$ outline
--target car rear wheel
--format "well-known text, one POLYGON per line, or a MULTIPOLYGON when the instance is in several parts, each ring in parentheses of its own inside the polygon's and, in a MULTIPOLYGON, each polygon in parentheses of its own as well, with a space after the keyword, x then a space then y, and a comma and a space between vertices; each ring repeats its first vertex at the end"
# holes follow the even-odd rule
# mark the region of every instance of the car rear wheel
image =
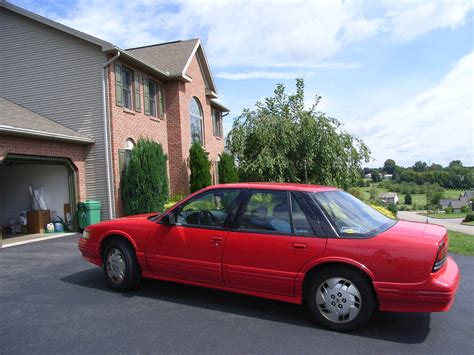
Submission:
POLYGON ((309 281, 310 283, 305 296, 305 303, 312 317, 319 323, 328 328, 339 331, 350 331, 358 328, 366 324, 370 319, 376 307, 376 303, 374 293, 368 281, 365 277, 355 270, 343 267, 332 267, 334 268, 323 269, 319 272, 317 271, 309 281))
POLYGON ((112 240, 105 248, 103 264, 103 268, 106 284, 111 288, 117 291, 129 291, 137 288, 141 281, 141 271, 136 258, 135 251, 131 248, 127 242, 120 240, 112 240))

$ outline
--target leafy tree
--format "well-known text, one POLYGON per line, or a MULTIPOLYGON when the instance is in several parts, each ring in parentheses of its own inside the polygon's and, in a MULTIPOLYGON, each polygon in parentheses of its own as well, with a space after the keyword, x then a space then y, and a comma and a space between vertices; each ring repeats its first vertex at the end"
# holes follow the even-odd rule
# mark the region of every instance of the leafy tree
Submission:
POLYGON ((345 131, 339 121, 315 110, 320 98, 316 97, 313 106, 309 109, 305 109, 304 90, 304 81, 299 78, 296 82, 296 93, 291 95, 286 94, 284 85, 278 84, 273 97, 266 98, 263 102, 257 102, 254 110, 246 109, 234 122, 233 127, 227 138, 227 145, 238 163, 240 178, 244 181, 304 182, 338 186, 346 188, 360 178, 359 174, 362 162, 368 162, 370 151, 363 141, 345 131))
POLYGON ((454 160, 449 163, 449 168, 462 168, 463 166, 463 165, 461 161, 462 160, 454 160))
POLYGON ((359 189, 355 188, 351 188, 347 191, 355 197, 360 199, 361 197, 361 193, 359 189))
POLYGON ((381 175, 378 169, 373 169, 371 173, 371 177, 373 182, 380 182, 381 180, 381 175))
POLYGON ((384 163, 383 170, 385 173, 390 174, 394 174, 396 170, 397 166, 394 160, 392 159, 387 159, 384 163))
POLYGON ((412 203, 412 196, 410 194, 406 194, 404 198, 404 203, 407 205, 411 205, 412 203))
POLYGON ((164 153, 161 144, 148 139, 140 138, 132 152, 130 161, 123 174, 121 180, 121 193, 125 215, 129 215, 159 211, 163 210, 163 206, 168 198, 168 182, 166 161, 167 157, 164 153))
POLYGON ((190 179, 190 191, 194 192, 208 186, 212 183, 211 179, 210 168, 210 164, 206 153, 202 147, 199 143, 193 143, 190 149, 189 163, 191 172, 190 179))
POLYGON ((427 166, 428 166, 426 162, 422 161, 417 161, 413 166, 413 170, 417 172, 423 172, 427 170, 427 166))
POLYGON ((236 168, 234 159, 232 155, 224 152, 221 156, 218 167, 219 175, 219 183, 231 183, 239 181, 238 173, 236 168))
POLYGON ((376 189, 375 185, 372 185, 372 186, 369 192, 370 198, 371 200, 375 200, 378 194, 377 187, 376 189))
POLYGON ((429 168, 429 170, 434 171, 438 171, 443 169, 442 165, 434 163, 433 162, 429 168))

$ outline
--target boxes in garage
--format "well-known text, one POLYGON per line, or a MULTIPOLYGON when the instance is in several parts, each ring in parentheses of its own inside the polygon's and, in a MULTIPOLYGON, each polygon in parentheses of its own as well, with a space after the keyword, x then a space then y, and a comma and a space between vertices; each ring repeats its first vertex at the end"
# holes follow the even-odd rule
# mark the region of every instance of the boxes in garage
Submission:
POLYGON ((29 234, 38 233, 44 233, 47 224, 50 223, 50 210, 41 210, 37 211, 28 211, 27 216, 27 229, 29 234))

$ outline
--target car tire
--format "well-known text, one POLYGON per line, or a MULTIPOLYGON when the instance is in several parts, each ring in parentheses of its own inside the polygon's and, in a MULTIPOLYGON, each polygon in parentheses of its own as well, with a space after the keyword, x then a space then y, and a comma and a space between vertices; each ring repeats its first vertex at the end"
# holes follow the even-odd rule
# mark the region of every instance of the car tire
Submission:
POLYGON ((103 270, 106 284, 111 289, 122 292, 134 290, 140 285, 141 279, 141 270, 136 258, 135 250, 126 241, 120 240, 113 240, 107 244, 104 252, 103 265, 103 270))
POLYGON ((321 271, 316 270, 315 274, 309 279, 309 283, 306 288, 305 297, 305 304, 312 319, 327 328, 338 331, 345 332, 354 330, 363 326, 370 320, 376 308, 376 298, 370 281, 359 272, 353 269, 341 266, 321 269, 321 271))

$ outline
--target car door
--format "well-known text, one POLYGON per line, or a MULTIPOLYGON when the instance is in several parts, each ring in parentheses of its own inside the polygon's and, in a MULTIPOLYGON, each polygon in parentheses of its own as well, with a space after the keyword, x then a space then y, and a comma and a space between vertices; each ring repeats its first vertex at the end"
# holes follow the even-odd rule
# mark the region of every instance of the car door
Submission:
POLYGON ((152 227, 147 238, 146 253, 147 262, 152 272, 156 274, 170 277, 214 284, 223 284, 221 265, 222 254, 227 232, 224 227, 235 211, 238 197, 242 190, 236 189, 216 189, 201 194, 184 203, 171 212, 175 224, 159 223, 152 227))
POLYGON ((270 190, 255 190, 250 192, 247 200, 239 210, 234 227, 228 234, 223 257, 223 273, 226 286, 288 296, 293 296, 295 292, 295 282, 298 271, 308 262, 324 251, 327 240, 324 233, 307 214, 309 210, 303 199, 298 200, 296 196, 288 191, 270 190))

